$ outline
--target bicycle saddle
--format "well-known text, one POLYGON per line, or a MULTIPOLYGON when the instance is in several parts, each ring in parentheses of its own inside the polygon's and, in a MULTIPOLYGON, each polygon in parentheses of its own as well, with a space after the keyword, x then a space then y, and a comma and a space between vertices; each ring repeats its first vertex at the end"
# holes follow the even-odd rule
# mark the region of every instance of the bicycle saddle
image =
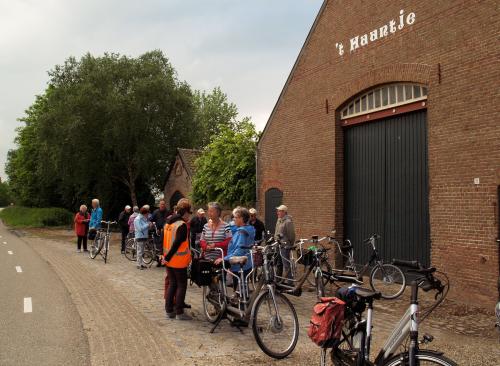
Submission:
POLYGON ((356 295, 360 297, 368 300, 371 299, 380 299, 381 297, 381 293, 379 292, 375 292, 371 290, 364 288, 357 287, 355 290, 356 295))
POLYGON ((248 260, 248 257, 244 256, 234 256, 229 259, 229 263, 232 265, 241 265, 241 266, 245 265, 248 260))

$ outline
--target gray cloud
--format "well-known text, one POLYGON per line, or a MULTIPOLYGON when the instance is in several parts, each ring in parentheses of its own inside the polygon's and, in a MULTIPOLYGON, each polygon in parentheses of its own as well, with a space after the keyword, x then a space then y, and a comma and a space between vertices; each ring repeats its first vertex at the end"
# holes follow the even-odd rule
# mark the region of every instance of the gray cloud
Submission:
POLYGON ((323 0, 256 0, 252 1, 230 0, 145 0, 141 1, 53 0, 40 1, 34 0, 0 0, 0 177, 6 178, 3 170, 8 150, 14 147, 15 128, 21 125, 17 120, 34 100, 34 96, 43 92, 48 79, 47 71, 71 56, 79 57, 87 52, 98 54, 113 52, 135 56, 152 49, 162 49, 177 70, 180 79, 185 80, 196 89, 210 89, 219 85, 237 105, 242 116, 251 116, 259 129, 263 128, 317 12, 323 0))

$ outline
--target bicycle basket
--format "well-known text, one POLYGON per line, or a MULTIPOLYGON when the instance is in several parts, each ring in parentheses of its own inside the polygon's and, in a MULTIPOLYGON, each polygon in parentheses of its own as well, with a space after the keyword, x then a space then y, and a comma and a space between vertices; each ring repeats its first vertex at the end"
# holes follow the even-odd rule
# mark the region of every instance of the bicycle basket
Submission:
POLYGON ((253 251, 252 253, 253 265, 254 267, 258 267, 262 266, 264 261, 262 252, 260 251, 253 251))
POLYGON ((191 263, 190 274, 190 278, 192 282, 199 286, 208 286, 212 282, 213 270, 213 266, 212 261, 207 259, 202 258, 198 258, 194 257, 191 263))

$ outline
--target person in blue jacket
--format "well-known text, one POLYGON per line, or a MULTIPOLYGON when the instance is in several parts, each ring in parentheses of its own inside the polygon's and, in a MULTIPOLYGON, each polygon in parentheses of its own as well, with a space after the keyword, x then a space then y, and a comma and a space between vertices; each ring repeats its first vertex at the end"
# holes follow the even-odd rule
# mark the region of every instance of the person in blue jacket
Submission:
MULTIPOLYGON (((254 244, 255 230, 253 226, 249 224, 250 215, 248 210, 243 207, 236 207, 233 211, 233 218, 235 226, 235 231, 229 244, 227 254, 224 258, 220 258, 215 261, 216 265, 222 262, 222 260, 229 261, 231 257, 238 256, 246 256, 248 259, 243 268, 245 276, 252 270, 251 251, 245 247, 251 246, 254 244)), ((230 268, 233 273, 237 274, 240 269, 240 265, 234 265, 230 268)), ((234 285, 237 286, 237 279, 234 279, 234 285)))
POLYGON ((102 209, 100 208, 100 204, 98 199, 93 199, 92 202, 92 210, 89 225, 89 229, 99 229, 101 226, 101 224, 103 213, 102 209))

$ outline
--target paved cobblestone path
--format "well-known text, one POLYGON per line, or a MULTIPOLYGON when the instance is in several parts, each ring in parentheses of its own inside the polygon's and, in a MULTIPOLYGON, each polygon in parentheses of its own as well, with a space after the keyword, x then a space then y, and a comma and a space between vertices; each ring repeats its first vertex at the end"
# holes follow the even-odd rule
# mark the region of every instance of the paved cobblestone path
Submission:
MULTIPOLYGON (((100 256, 93 260, 83 253, 75 253, 76 248, 71 231, 63 230, 32 230, 23 233, 23 239, 30 244, 41 257, 51 264, 70 292, 80 314, 89 340, 92 365, 234 365, 240 362, 249 365, 313 365, 319 363, 319 350, 308 338, 306 334, 312 307, 315 302, 313 293, 305 292, 300 298, 290 297, 299 315, 300 329, 299 342, 294 352, 285 360, 277 361, 267 357, 258 347, 249 328, 241 332, 224 320, 214 334, 208 334, 211 326, 202 315, 201 290, 195 286, 189 286, 186 302, 192 305, 191 313, 194 317, 194 321, 184 322, 166 319, 164 310, 163 287, 165 272, 164 268, 152 268, 142 271, 136 269, 134 264, 120 254, 118 237, 113 237, 110 256, 106 265, 100 256)), ((463 365, 500 365, 500 345, 498 335, 493 328, 493 315, 483 311, 476 312, 446 303, 422 324, 422 333, 431 333, 436 339, 427 347, 441 350, 448 357, 463 365)), ((407 294, 397 301, 380 301, 375 306, 372 351, 376 353, 408 305, 408 299, 407 294)), ((424 295, 422 302, 427 305, 429 297, 424 295)))

